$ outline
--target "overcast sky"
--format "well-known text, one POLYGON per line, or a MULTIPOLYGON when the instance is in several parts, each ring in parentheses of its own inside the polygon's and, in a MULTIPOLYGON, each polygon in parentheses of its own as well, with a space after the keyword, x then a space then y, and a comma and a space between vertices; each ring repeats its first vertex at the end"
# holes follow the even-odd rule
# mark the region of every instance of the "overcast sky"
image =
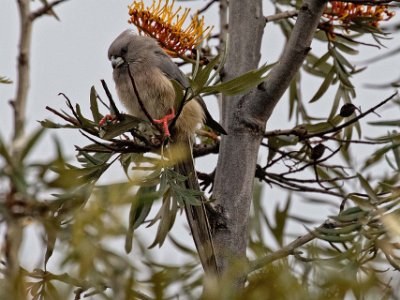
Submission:
MULTIPOLYGON (((127 7, 132 1, 120 0, 71 0, 57 7, 56 11, 60 18, 60 22, 50 17, 43 17, 35 22, 33 32, 31 74, 31 88, 29 94, 27 114, 28 132, 37 126, 36 120, 48 118, 59 121, 45 109, 46 104, 55 108, 65 108, 63 99, 56 94, 63 92, 74 102, 80 103, 86 112, 88 112, 90 87, 94 84, 102 95, 100 79, 105 79, 115 96, 111 67, 107 57, 107 50, 113 39, 123 30, 133 27, 127 23, 128 18, 127 7)), ((2 0, 0 15, 0 75, 6 76, 15 81, 16 77, 16 64, 19 24, 16 0, 2 0)), ((363 83, 385 83, 400 77, 400 61, 398 56, 369 66, 367 71, 354 77, 359 88, 354 104, 361 105, 364 110, 390 95, 390 91, 376 91, 363 88, 363 83)), ((4 137, 10 137, 12 125, 11 110, 7 102, 15 96, 15 84, 10 85, 0 85, 0 134, 4 137)), ((276 25, 268 24, 263 42, 262 62, 274 62, 278 57, 284 42, 276 25)), ((270 129, 291 127, 288 121, 287 96, 279 104, 268 125, 270 129)), ((75 132, 60 130, 67 153, 73 154, 74 144, 85 145, 87 142, 75 132)), ((329 113, 324 107, 331 107, 332 92, 309 110, 317 116, 326 117, 329 113)), ((320 84, 320 80, 305 78, 305 99, 310 99, 320 84)), ((354 60, 359 61, 381 54, 385 51, 370 47, 360 47, 361 55, 354 60)), ((206 16, 206 24, 216 26, 216 4, 206 16)), ((43 144, 36 152, 37 157, 45 159, 50 154, 48 145, 43 144)), ((197 8, 205 6, 206 1, 199 0, 180 3, 197 8)), ((390 48, 399 47, 399 34, 394 39, 384 43, 390 48)), ((313 42, 312 47, 317 51, 324 51, 327 46, 313 42)), ((274 13, 270 5, 263 8, 266 15, 274 13)), ((200 168, 211 170, 213 165, 207 163, 200 168)), ((215 117, 219 114, 215 110, 216 105, 211 105, 215 117)), ((397 108, 391 114, 393 118, 399 113, 397 108)), ((320 218, 326 218, 321 213, 320 218)), ((34 5, 41 1, 35 1, 34 5)))

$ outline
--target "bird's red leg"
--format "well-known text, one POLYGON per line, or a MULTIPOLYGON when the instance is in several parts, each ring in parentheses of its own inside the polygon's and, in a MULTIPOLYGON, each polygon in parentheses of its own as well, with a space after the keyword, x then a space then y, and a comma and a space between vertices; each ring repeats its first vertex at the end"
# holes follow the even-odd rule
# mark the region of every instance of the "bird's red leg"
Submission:
POLYGON ((114 122, 112 121, 116 120, 116 116, 108 114, 104 116, 99 122, 99 126, 102 127, 109 123, 114 122))
POLYGON ((153 119, 154 123, 159 124, 161 124, 164 132, 164 134, 166 137, 170 137, 171 136, 168 125, 169 121, 173 120, 175 117, 175 109, 173 108, 171 108, 171 113, 164 116, 163 118, 159 119, 153 119))

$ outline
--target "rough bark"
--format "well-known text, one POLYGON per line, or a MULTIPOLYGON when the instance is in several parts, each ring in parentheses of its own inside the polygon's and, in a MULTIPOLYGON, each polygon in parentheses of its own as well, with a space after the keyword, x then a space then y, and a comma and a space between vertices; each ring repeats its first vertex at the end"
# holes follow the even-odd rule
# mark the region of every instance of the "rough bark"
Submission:
MULTIPOLYGON (((231 261, 246 260, 245 254, 247 242, 249 210, 252 198, 254 177, 259 148, 267 122, 274 108, 300 67, 310 49, 310 45, 326 1, 318 0, 306 0, 300 10, 295 27, 280 58, 280 62, 271 72, 266 82, 257 88, 252 90, 246 94, 232 97, 223 97, 222 104, 222 120, 224 127, 228 130, 228 135, 222 138, 214 185, 213 197, 226 218, 226 228, 216 228, 214 237, 218 266, 221 273, 228 272, 231 261)), ((249 70, 257 68, 260 58, 260 50, 265 20, 262 14, 262 0, 230 0, 229 5, 229 41, 227 62, 224 71, 224 78, 229 79, 237 76, 249 70)), ((243 286, 246 278, 244 273, 236 275, 235 286, 239 288, 243 286)))

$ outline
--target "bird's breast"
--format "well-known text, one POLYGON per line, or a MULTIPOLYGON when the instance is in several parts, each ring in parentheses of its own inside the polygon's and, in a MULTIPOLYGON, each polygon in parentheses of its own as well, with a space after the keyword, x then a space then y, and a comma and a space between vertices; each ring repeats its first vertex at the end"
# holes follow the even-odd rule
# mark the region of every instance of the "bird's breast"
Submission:
POLYGON ((133 82, 136 86, 138 95, 145 108, 152 118, 158 119, 167 114, 174 104, 175 96, 175 91, 172 84, 167 77, 163 75, 161 71, 157 68, 149 69, 136 69, 131 67, 131 73, 134 83, 131 79, 127 68, 114 71, 114 78, 118 95, 122 103, 126 108, 130 114, 145 119, 145 115, 140 105, 133 87, 133 82))

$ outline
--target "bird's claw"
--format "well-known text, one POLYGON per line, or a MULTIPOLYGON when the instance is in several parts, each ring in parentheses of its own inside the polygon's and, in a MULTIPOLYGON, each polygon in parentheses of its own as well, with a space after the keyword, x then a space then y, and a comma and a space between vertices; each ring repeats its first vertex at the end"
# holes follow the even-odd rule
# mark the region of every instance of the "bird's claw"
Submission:
POLYGON ((107 114, 108 115, 106 115, 99 121, 99 125, 100 127, 104 127, 106 125, 115 121, 116 120, 116 116, 107 114))
POLYGON ((171 108, 171 113, 168 114, 163 117, 164 118, 159 119, 155 119, 153 120, 155 124, 161 124, 164 134, 166 137, 170 137, 171 135, 169 129, 168 123, 175 118, 175 112, 174 108, 171 108))

